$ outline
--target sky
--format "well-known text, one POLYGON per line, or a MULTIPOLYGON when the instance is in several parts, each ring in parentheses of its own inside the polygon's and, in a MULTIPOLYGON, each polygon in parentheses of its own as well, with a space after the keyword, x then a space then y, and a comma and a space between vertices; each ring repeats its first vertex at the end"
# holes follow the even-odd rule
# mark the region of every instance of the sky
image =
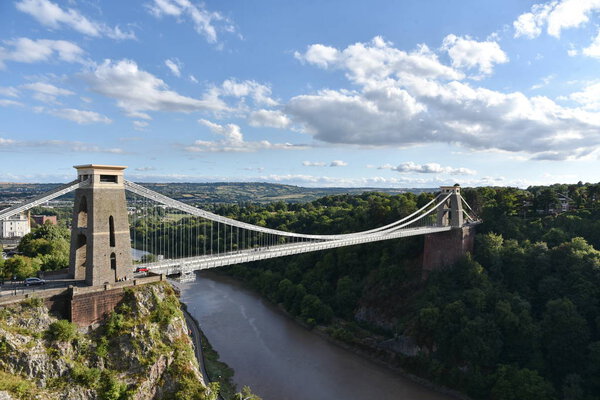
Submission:
POLYGON ((600 181, 600 0, 559 0, 548 2, 517 0, 335 1, 234 0, 230 1, 150 0, 131 1, 107 0, 4 0, 0 2, 0 182, 66 182, 75 178, 74 164, 126 165, 126 178, 140 182, 269 182, 318 187, 433 187, 458 183, 464 186, 519 186, 600 181))

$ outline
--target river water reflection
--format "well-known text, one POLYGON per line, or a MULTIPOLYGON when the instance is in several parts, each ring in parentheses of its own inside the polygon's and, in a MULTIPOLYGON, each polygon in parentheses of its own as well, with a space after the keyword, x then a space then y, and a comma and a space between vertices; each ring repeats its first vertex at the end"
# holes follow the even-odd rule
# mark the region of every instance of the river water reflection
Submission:
POLYGON ((234 380, 240 389, 244 384, 250 386, 254 392, 265 400, 331 400, 335 399, 358 400, 447 400, 451 397, 434 392, 381 366, 360 357, 329 342, 298 325, 257 294, 245 289, 235 280, 204 271, 195 282, 177 285, 181 288, 181 300, 187 304, 189 312, 200 322, 201 328, 214 348, 218 351, 222 360, 235 370, 234 380))

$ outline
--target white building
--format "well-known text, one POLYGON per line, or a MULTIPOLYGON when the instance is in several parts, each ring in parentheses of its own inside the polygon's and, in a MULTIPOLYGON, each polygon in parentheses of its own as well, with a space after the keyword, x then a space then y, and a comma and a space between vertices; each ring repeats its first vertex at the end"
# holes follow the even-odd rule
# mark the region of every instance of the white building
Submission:
POLYGON ((18 214, 13 216, 12 216, 5 220, 0 220, 0 238, 11 238, 22 237, 30 232, 30 224, 28 216, 23 214, 18 214))

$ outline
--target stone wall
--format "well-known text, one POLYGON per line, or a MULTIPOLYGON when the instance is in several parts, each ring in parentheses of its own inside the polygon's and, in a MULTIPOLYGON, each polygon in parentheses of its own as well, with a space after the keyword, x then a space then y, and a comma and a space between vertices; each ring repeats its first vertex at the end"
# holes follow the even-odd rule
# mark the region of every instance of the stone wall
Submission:
POLYGON ((422 268, 423 272, 423 278, 426 279, 431 271, 443 269, 455 263, 464 255, 468 252, 473 252, 475 233, 475 226, 467 226, 460 228, 455 228, 449 231, 425 235, 424 241, 423 260, 422 268))
POLYGON ((98 322, 113 310, 118 303, 123 299, 125 288, 165 280, 165 275, 152 275, 146 277, 107 285, 84 287, 75 287, 39 290, 32 293, 0 297, 0 307, 20 302, 31 297, 37 297, 42 299, 49 310, 58 317, 68 319, 82 328, 98 322))
POLYGON ((99 292, 95 292, 78 294, 75 289, 70 302, 70 321, 81 327, 97 323, 113 311, 116 306, 123 298, 125 294, 123 287, 122 288, 110 289, 99 292))

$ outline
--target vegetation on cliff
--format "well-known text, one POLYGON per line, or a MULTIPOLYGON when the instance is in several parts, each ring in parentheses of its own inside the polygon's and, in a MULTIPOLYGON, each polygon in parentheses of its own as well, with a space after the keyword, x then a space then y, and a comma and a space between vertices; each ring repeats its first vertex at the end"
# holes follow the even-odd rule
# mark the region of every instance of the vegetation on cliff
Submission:
POLYGON ((0 309, 0 392, 4 391, 18 399, 98 399, 102 400, 147 399, 217 399, 218 384, 205 384, 194 355, 186 324, 173 290, 168 284, 156 283, 128 289, 124 299, 102 324, 85 334, 77 330, 74 325, 64 320, 59 320, 49 314, 47 309, 40 300, 32 299, 10 307, 0 309))

